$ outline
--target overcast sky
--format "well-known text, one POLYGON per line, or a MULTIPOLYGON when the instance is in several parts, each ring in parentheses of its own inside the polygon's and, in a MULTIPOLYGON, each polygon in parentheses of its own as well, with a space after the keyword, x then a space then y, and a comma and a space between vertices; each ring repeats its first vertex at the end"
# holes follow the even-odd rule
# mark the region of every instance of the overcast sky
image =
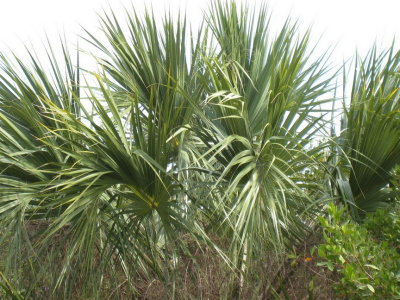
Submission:
MULTIPOLYGON (((273 13, 273 25, 281 24, 288 15, 300 21, 304 29, 311 25, 314 38, 320 37, 320 48, 323 49, 330 46, 336 46, 332 59, 334 63, 340 64, 344 58, 348 58, 354 53, 356 48, 363 54, 372 45, 375 40, 381 45, 389 45, 395 35, 400 33, 400 0, 268 0, 267 2, 273 13)), ((110 6, 116 11, 122 11, 122 7, 132 5, 138 9, 142 9, 145 3, 152 5, 156 12, 162 13, 164 9, 170 7, 172 11, 176 11, 180 8, 186 10, 190 21, 195 24, 201 22, 201 10, 206 10, 209 3, 207 0, 164 0, 142 1, 132 0, 49 0, 2 0, 0 14, 0 52, 8 48, 19 53, 23 48, 21 44, 31 42, 35 45, 44 40, 44 31, 52 38, 64 31, 73 44, 76 40, 75 35, 82 33, 81 25, 95 32, 97 25, 97 18, 96 13, 110 6)), ((257 5, 264 1, 247 1, 257 5)))

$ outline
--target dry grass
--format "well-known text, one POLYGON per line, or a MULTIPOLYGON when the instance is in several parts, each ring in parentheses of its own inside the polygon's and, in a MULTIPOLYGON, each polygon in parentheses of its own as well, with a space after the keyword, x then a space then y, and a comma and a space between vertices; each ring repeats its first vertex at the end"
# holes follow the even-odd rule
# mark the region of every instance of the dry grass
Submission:
MULTIPOLYGON (((115 273, 105 275, 100 294, 102 299, 146 299, 150 300, 167 299, 232 299, 227 293, 234 272, 228 268, 216 251, 208 247, 200 247, 188 238, 183 237, 186 241, 191 256, 181 255, 180 267, 175 271, 173 283, 166 283, 154 278, 149 279, 139 275, 130 283, 136 291, 131 290, 124 274, 121 269, 115 273)), ((317 265, 318 259, 317 254, 311 255, 313 247, 319 244, 321 240, 321 233, 317 231, 296 248, 291 256, 287 256, 283 263, 277 260, 272 253, 267 253, 248 268, 250 271, 242 287, 240 294, 236 299, 331 299, 336 298, 332 286, 338 276, 317 265)), ((39 279, 31 295, 36 299, 58 299, 52 295, 49 290, 44 289, 45 282, 39 279)), ((52 254, 58 248, 62 257, 62 245, 68 241, 68 227, 56 236, 57 238, 52 245, 52 254)), ((34 239, 38 238, 38 234, 46 228, 46 224, 31 222, 27 226, 30 237, 34 239)), ((73 296, 76 300, 91 299, 82 293, 85 285, 83 277, 81 282, 75 282, 74 286, 75 292, 73 296)), ((223 244, 227 242, 215 239, 218 244, 223 244)), ((29 286, 29 277, 24 283, 29 286)), ((44 274, 38 274, 45 277, 44 274)))

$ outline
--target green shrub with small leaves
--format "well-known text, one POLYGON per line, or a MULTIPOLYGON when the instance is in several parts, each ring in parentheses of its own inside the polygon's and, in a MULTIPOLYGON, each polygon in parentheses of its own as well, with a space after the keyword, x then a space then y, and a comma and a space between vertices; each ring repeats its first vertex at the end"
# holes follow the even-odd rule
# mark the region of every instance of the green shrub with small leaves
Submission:
POLYGON ((330 205, 328 208, 328 218, 320 217, 325 243, 321 244, 318 249, 318 254, 324 260, 319 264, 340 275, 340 281, 336 283, 335 288, 339 295, 351 299, 361 299, 367 297, 370 299, 400 299, 400 254, 392 247, 390 242, 386 240, 378 240, 374 239, 372 234, 367 230, 366 226, 353 222, 345 209, 330 205))
POLYGON ((367 229, 374 237, 374 238, 382 241, 386 241, 400 253, 400 206, 398 203, 395 207, 385 208, 380 209, 374 213, 367 216, 365 220, 364 225, 367 229))

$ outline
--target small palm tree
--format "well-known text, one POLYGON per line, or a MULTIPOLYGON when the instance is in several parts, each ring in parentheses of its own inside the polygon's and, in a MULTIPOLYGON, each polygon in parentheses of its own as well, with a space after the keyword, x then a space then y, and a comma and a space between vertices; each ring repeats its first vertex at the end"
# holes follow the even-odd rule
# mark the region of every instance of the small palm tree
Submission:
MULTIPOLYGON (((339 175, 341 179, 337 181, 342 200, 349 204, 356 219, 360 219, 365 213, 374 211, 380 207, 387 205, 389 200, 394 198, 396 191, 389 186, 395 166, 400 164, 400 117, 399 113, 400 105, 399 87, 400 83, 399 73, 400 63, 400 52, 395 52, 393 44, 389 49, 380 53, 374 46, 365 58, 356 57, 350 95, 350 106, 344 105, 344 114, 342 122, 342 131, 339 138, 340 151, 339 155, 342 167, 339 175)), ((345 77, 345 85, 349 84, 345 77)))
POLYGON ((224 230, 231 238, 230 251, 236 266, 243 271, 250 262, 273 246, 278 254, 284 246, 304 237, 308 209, 324 195, 317 182, 311 182, 305 173, 318 167, 324 145, 313 147, 309 142, 320 132, 324 125, 320 106, 328 100, 323 98, 330 89, 330 77, 323 79, 327 71, 323 58, 313 62, 309 61, 309 35, 297 36, 296 27, 286 23, 275 38, 269 36, 269 18, 264 7, 258 14, 248 12, 246 8, 239 8, 234 4, 215 4, 208 18, 209 25, 217 43, 218 51, 207 60, 208 96, 205 101, 203 111, 205 121, 201 120, 196 133, 207 147, 208 159, 207 163, 212 165, 215 182, 212 190, 218 190, 214 201, 205 204, 214 215, 217 211, 224 230), (314 198, 309 197, 308 190, 314 190, 314 198))

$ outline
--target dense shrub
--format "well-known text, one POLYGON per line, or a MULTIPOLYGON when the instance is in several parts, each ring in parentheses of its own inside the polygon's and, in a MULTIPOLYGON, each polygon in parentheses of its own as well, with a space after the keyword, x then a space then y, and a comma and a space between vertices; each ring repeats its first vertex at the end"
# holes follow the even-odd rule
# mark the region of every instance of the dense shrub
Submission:
POLYGON ((400 254, 392 247, 393 237, 399 233, 398 227, 394 226, 383 227, 387 224, 395 224, 385 220, 395 219, 395 214, 388 214, 391 215, 388 219, 382 210, 373 215, 368 217, 365 225, 361 225, 352 221, 344 208, 339 208, 332 205, 328 209, 329 214, 327 218, 320 217, 320 221, 324 230, 324 238, 325 242, 318 247, 318 254, 325 260, 319 264, 339 274, 341 278, 335 287, 339 295, 352 299, 360 299, 366 297, 370 299, 400 299, 400 254), (373 233, 369 232, 367 228, 371 228, 372 224, 376 225, 374 232, 382 230, 385 232, 380 240, 372 238, 373 233), (389 232, 392 230, 397 230, 397 232, 389 232))
POLYGON ((390 206, 390 208, 380 209, 374 213, 367 216, 365 220, 364 226, 373 235, 375 239, 382 241, 386 241, 393 247, 397 248, 397 251, 400 252, 400 205, 397 204, 396 206, 390 206))

